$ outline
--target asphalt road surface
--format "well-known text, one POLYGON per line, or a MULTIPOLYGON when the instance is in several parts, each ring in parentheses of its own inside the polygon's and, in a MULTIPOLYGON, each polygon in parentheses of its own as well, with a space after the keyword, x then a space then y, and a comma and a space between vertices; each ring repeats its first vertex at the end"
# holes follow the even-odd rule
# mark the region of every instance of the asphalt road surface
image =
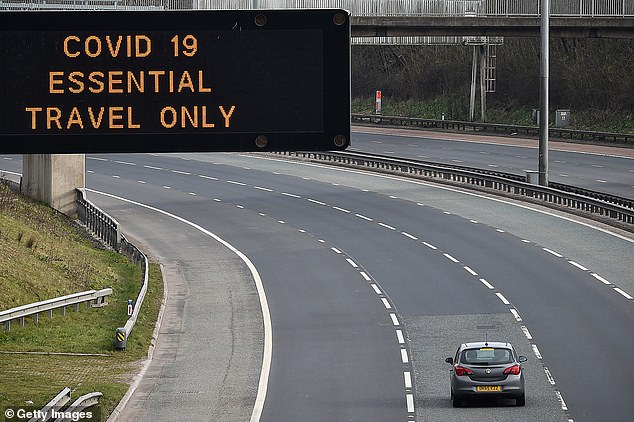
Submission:
MULTIPOLYGON (((538 140, 494 137, 467 133, 451 133, 364 127, 356 127, 349 150, 363 152, 485 169, 523 175, 528 170, 538 171, 538 140)), ((571 185, 634 199, 634 148, 607 146, 585 145, 549 140, 549 181, 571 185)))
MULTIPOLYGON (((627 363, 634 345, 631 328, 634 323, 634 281, 631 276, 634 242, 625 234, 536 207, 416 181, 368 173, 286 161, 270 156, 235 154, 95 155, 87 158, 87 187, 132 200, 137 204, 90 192, 89 198, 119 219, 125 231, 166 264, 168 291, 174 291, 172 321, 162 329, 161 338, 173 340, 152 365, 128 407, 161 420, 246 420, 256 400, 263 345, 262 319, 253 278, 242 261, 196 227, 212 232, 246 255, 256 267, 266 293, 272 325, 272 358, 261 420, 358 421, 438 421, 442 420, 533 421, 629 421, 634 411, 633 371, 627 363), (527 406, 516 408, 510 400, 485 400, 457 410, 451 407, 447 366, 443 358, 452 355, 460 342, 484 339, 507 340, 530 359, 526 364, 527 406)), ((7 157, 0 167, 19 173, 15 158, 7 157)), ((396 155, 406 154, 394 145, 396 155)))

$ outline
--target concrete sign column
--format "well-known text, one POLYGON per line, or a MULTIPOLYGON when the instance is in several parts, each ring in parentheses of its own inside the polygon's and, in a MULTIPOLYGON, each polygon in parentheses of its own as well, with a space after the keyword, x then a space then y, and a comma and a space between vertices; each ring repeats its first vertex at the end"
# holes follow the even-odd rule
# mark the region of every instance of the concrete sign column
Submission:
POLYGON ((53 208, 73 218, 77 216, 75 188, 85 187, 85 154, 24 154, 23 159, 23 174, 21 188, 22 193, 30 197, 44 202, 53 208))

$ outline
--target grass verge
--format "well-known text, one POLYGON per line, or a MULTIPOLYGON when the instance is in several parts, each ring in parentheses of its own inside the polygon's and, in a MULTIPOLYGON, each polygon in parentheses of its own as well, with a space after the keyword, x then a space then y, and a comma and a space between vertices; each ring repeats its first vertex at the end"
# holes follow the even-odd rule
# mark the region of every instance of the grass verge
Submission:
POLYGON ((0 326, 0 409, 9 406, 25 406, 30 400, 35 408, 40 408, 66 386, 71 388, 73 398, 94 391, 101 391, 100 407, 102 416, 109 415, 127 390, 132 377, 146 356, 163 296, 163 283, 159 265, 150 265, 148 291, 135 327, 128 340, 126 351, 114 351, 114 330, 124 325, 127 318, 127 299, 136 299, 141 283, 141 269, 128 261, 124 256, 99 248, 85 236, 84 232, 65 217, 45 206, 21 197, 0 186, 0 250, 9 250, 0 257, 0 310, 91 288, 113 287, 113 293, 108 299, 109 305, 102 308, 90 308, 84 303, 76 313, 71 305, 63 316, 61 310, 55 310, 51 319, 46 312, 39 316, 39 324, 35 325, 32 318, 28 318, 23 328, 14 320, 8 333, 0 326))

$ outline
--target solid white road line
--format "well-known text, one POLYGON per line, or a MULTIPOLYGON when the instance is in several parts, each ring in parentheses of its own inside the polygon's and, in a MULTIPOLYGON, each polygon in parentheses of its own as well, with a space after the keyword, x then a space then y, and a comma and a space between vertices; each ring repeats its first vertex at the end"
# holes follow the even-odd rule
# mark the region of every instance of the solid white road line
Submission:
POLYGON ((190 226, 209 236, 226 247, 239 257, 248 267, 254 279, 261 307, 264 327, 264 352, 256 399, 250 420, 250 422, 259 422, 266 397, 270 372, 272 356, 272 329, 271 318, 267 300, 262 280, 255 266, 246 255, 218 236, 198 225, 188 220, 160 209, 124 198, 87 188, 86 191, 120 200, 147 209, 154 211, 172 218, 190 226))

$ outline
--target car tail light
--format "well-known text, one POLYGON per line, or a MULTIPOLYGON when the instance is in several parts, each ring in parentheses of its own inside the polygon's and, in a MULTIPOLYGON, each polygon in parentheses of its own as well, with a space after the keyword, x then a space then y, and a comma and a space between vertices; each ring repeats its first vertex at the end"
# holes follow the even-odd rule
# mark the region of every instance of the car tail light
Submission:
POLYGON ((467 368, 465 368, 461 366, 455 366, 455 374, 458 376, 462 376, 470 374, 473 374, 473 371, 467 368))
POLYGON ((512 374, 513 375, 519 375, 521 371, 521 366, 516 364, 504 370, 504 374, 508 375, 512 374))

